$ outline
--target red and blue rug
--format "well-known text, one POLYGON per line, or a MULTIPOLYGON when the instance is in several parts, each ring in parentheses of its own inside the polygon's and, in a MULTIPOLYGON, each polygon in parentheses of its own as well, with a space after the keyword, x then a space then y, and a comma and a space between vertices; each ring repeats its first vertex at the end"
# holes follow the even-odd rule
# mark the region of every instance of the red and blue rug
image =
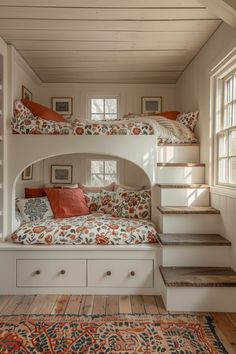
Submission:
POLYGON ((39 353, 50 353, 61 354, 68 353, 73 354, 84 353, 88 354, 97 353, 101 354, 108 353, 132 353, 136 354, 140 353, 151 354, 156 353, 189 354, 194 353, 205 354, 209 353, 214 354, 228 353, 217 335, 212 318, 207 316, 187 315, 119 315, 102 316, 98 315, 88 316, 62 315, 17 315, 15 316, 0 316, 0 353, 10 353, 19 354, 30 353, 34 354, 39 353))

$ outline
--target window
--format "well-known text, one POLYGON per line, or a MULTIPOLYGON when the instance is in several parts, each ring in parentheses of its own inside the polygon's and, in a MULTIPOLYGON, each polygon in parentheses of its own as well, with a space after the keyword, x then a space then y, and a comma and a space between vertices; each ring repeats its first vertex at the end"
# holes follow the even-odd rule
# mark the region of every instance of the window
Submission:
POLYGON ((90 114, 91 120, 97 121, 102 120, 116 120, 118 117, 118 98, 116 97, 91 97, 90 100, 90 114))
POLYGON ((219 106, 217 128, 216 134, 217 136, 217 183, 220 185, 225 185, 231 187, 236 187, 236 69, 235 69, 220 79, 218 83, 218 94, 219 106))
POLYGON ((90 170, 91 178, 91 184, 94 185, 105 185, 109 184, 113 182, 117 182, 118 169, 117 162, 116 160, 102 160, 98 159, 100 160, 91 160, 90 170))

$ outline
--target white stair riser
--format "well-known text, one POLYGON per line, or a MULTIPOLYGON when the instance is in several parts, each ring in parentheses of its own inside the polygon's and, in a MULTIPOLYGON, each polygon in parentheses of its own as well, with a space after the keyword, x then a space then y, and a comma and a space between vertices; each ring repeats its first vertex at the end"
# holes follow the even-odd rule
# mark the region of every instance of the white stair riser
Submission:
POLYGON ((157 160, 158 162, 167 163, 183 163, 194 162, 198 163, 199 161, 199 146, 157 146, 157 160))
POLYGON ((203 266, 210 267, 223 267, 230 266, 231 248, 228 246, 192 246, 163 246, 163 266, 170 266, 203 267, 203 266))
POLYGON ((158 187, 157 196, 157 205, 160 206, 209 206, 209 189, 205 188, 162 188, 158 187))
POLYGON ((204 183, 205 181, 205 167, 203 166, 191 167, 167 167, 157 166, 156 177, 156 183, 169 183, 173 184, 177 183, 184 184, 204 183))
POLYGON ((220 215, 208 214, 162 214, 157 209, 157 213, 153 213, 153 221, 157 223, 158 232, 165 233, 207 233, 205 234, 214 233, 219 233, 220 215))
POLYGON ((163 299, 165 306, 168 311, 186 311, 193 312, 197 311, 212 312, 236 312, 236 287, 166 287, 164 286, 165 288, 162 293, 163 299))

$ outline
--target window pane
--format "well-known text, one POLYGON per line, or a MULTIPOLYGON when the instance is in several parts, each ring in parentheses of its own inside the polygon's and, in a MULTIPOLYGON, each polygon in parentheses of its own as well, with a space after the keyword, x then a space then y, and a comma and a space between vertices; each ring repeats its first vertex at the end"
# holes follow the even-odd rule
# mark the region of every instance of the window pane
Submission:
POLYGON ((99 121, 104 120, 104 115, 102 114, 92 114, 91 117, 91 119, 95 121, 99 121))
POLYGON ((117 163, 116 161, 108 160, 109 161, 105 161, 105 173, 108 174, 116 174, 117 172, 117 163))
MULTIPOLYGON (((236 102, 234 102, 233 105, 233 113, 232 126, 236 126, 236 102)), ((236 88, 235 86, 235 90, 236 92, 236 88)), ((235 81, 236 83, 236 78, 235 81)))
POLYGON ((105 175, 105 184, 109 184, 113 182, 116 182, 117 180, 117 175, 105 175))
POLYGON ((236 184, 236 158, 231 158, 230 161, 230 183, 236 184))
POLYGON ((104 113, 104 99, 100 99, 94 98, 92 99, 91 100, 91 112, 94 113, 104 113))
POLYGON ((225 83, 225 96, 224 94, 225 100, 224 98, 225 103, 227 103, 232 102, 233 98, 233 93, 234 77, 232 76, 226 80, 225 83))
POLYGON ((91 175, 91 184, 94 185, 100 185, 100 186, 104 184, 104 182, 103 175, 91 175))
POLYGON ((98 173, 104 173, 104 165, 102 160, 93 160, 95 161, 91 161, 91 174, 98 173))
POLYGON ((223 128, 225 129, 231 126, 232 126, 233 114, 233 104, 230 104, 226 106, 224 112, 224 121, 223 128))
POLYGON ((105 99, 105 113, 117 113, 117 99, 113 98, 108 98, 110 99, 105 99))
POLYGON ((227 140, 228 134, 219 134, 219 157, 222 157, 227 156, 227 150, 228 152, 227 144, 228 138, 227 140))
POLYGON ((223 183, 227 183, 227 170, 228 160, 226 159, 220 159, 219 162, 219 169, 218 173, 219 177, 219 182, 223 183))
POLYGON ((236 155, 236 129, 235 131, 231 131, 230 134, 230 155, 236 155))

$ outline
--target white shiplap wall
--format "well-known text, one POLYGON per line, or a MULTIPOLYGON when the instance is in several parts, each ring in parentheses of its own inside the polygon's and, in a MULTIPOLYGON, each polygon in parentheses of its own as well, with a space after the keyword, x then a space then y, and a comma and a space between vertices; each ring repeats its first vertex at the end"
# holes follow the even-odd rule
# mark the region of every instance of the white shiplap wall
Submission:
MULTIPOLYGON (((210 70, 222 60, 236 45, 236 30, 223 23, 195 58, 182 75, 176 85, 176 97, 177 109, 182 110, 189 110, 200 109, 199 127, 200 145, 200 161, 206 163, 206 183, 210 183, 209 177, 212 166, 211 162, 210 137, 210 70)), ((236 226, 235 222, 236 218, 236 198, 225 195, 218 194, 214 191, 211 195, 212 205, 221 211, 222 225, 218 233, 221 233, 232 242, 232 264, 236 270, 236 226)))

